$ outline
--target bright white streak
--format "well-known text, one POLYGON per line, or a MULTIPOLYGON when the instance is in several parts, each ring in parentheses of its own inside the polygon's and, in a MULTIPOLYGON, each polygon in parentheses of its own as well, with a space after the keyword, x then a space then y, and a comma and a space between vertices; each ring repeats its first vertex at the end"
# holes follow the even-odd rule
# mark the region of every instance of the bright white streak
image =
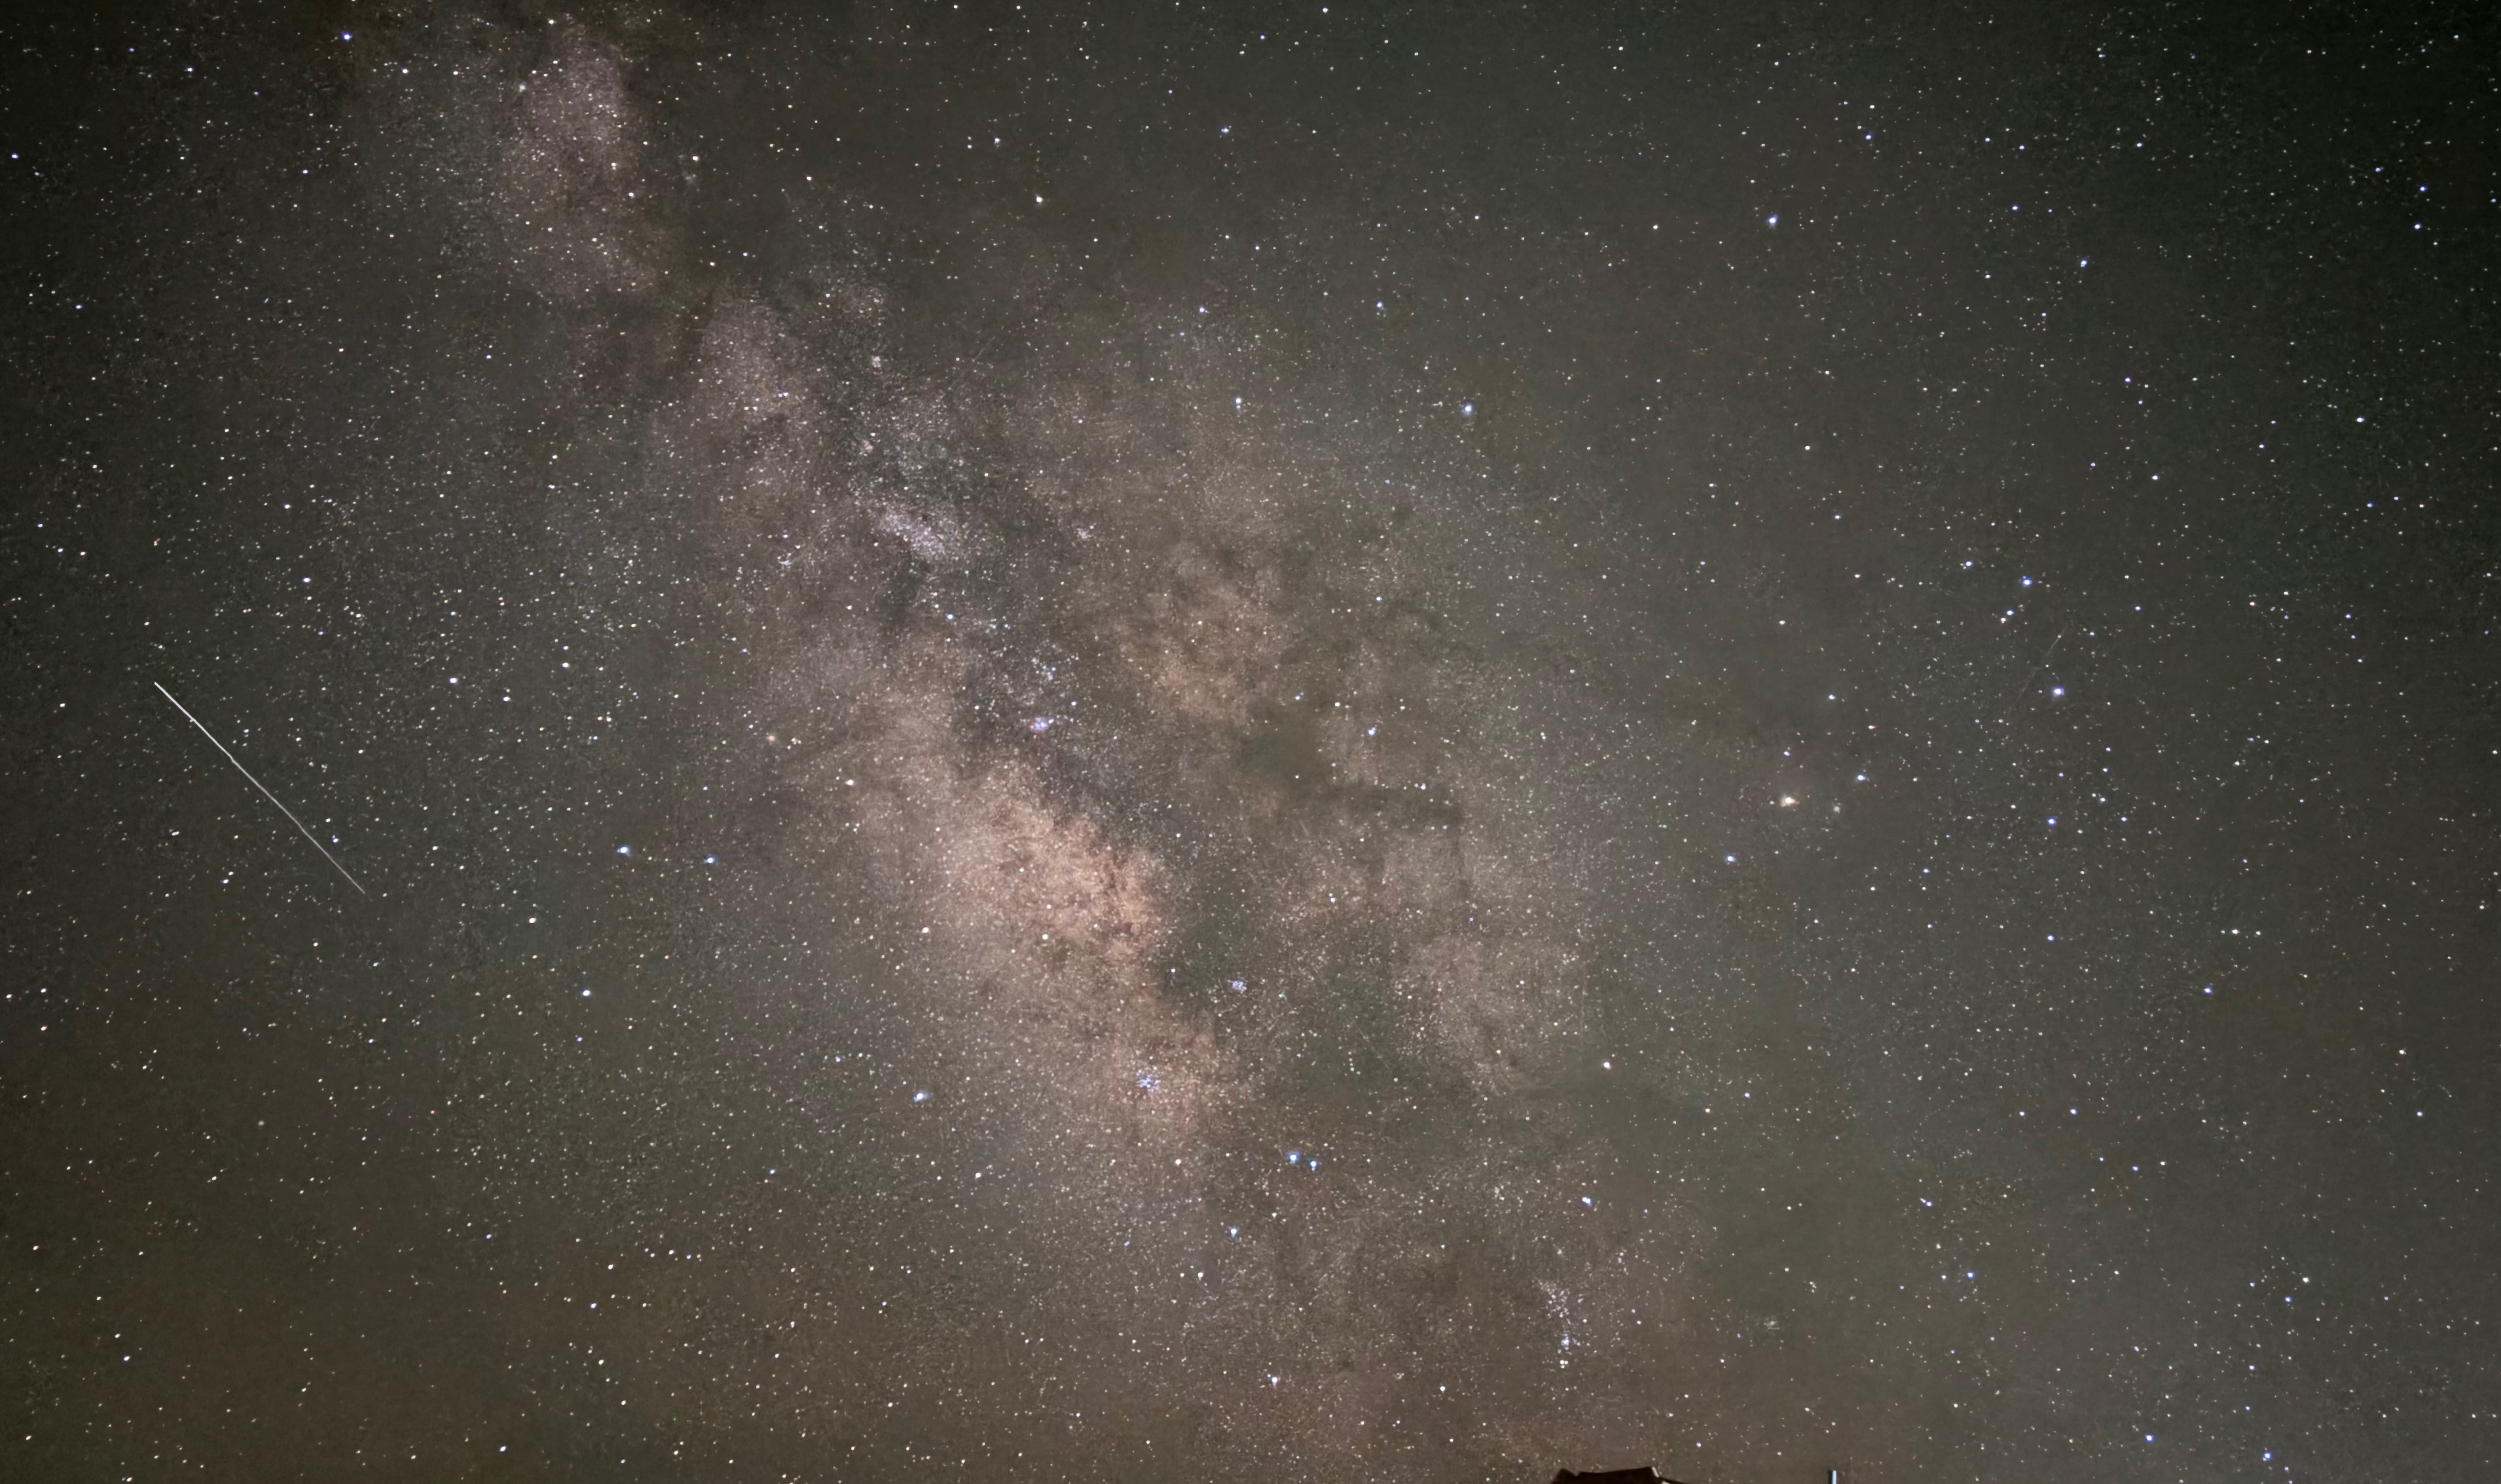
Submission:
POLYGON ((293 812, 244 767, 231 751, 159 682, 151 682, 212 743, 256 789, 285 815, 305 837, 361 895, 370 895, 293 812))

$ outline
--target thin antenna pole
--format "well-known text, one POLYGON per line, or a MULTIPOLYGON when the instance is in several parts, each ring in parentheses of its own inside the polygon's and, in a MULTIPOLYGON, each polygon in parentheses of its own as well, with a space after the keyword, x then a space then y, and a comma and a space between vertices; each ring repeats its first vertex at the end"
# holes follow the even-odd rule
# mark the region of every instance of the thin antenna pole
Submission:
POLYGON ((230 750, 192 713, 159 682, 151 682, 168 701, 206 737, 217 749, 270 803, 281 810, 338 872, 362 895, 370 895, 292 811, 246 769, 230 750))

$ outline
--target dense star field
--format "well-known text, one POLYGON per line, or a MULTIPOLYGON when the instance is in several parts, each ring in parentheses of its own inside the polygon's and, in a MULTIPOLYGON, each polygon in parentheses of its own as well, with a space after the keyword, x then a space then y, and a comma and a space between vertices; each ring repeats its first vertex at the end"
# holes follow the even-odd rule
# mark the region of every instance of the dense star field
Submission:
POLYGON ((2478 7, 2284 7, 2219 21, 2166 8, 1717 5, 368 3, 26 6, 0 22, 5 960, 0 975, 0 1476, 17 1479, 1523 1481, 1646 1462, 1690 1481, 2439 1479, 2495 1467, 2501 705, 2495 18, 2478 7))

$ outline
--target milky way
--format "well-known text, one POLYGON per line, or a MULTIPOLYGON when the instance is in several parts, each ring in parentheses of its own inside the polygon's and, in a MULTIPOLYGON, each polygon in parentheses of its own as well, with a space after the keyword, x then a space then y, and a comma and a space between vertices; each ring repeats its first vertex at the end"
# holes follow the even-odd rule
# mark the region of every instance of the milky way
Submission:
POLYGON ((2494 556, 2488 303, 2489 37, 2394 18, 2206 31, 2150 13, 1924 16, 1908 31, 1761 8, 490 6, 34 18, 12 50, 9 622, 13 965, 0 1007, 0 1470, 14 1477, 1506 1480, 1649 1462, 1684 1479, 2433 1477, 2490 1466, 2490 1039, 2494 556), (154 697, 165 683, 317 838, 304 840, 154 697))

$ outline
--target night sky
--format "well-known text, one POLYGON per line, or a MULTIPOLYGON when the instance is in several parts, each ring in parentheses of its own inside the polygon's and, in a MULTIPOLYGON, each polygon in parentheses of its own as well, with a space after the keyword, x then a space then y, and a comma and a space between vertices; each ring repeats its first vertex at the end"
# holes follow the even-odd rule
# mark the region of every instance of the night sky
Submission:
POLYGON ((1521 1481, 1647 1462, 1686 1480, 2423 1480, 2483 1475, 2498 1454, 2501 778, 2501 20, 2485 6, 2090 7, 1344 3, 373 4, 18 5, 0 26, 0 1477, 29 1479, 1521 1481))

